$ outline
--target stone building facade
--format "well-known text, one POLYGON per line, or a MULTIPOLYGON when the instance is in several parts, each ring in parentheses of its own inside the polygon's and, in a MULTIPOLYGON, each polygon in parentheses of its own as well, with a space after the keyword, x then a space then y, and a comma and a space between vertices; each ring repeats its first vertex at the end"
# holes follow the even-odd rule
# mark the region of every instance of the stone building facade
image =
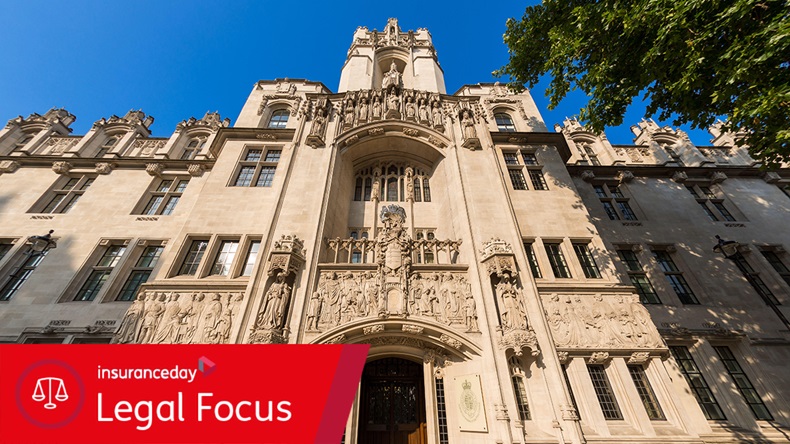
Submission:
POLYGON ((549 132, 528 92, 515 94, 498 84, 468 85, 448 95, 430 35, 426 29, 404 32, 392 18, 383 31, 356 30, 336 93, 316 81, 289 79, 256 82, 234 125, 214 112, 181 122, 169 138, 150 137, 153 118, 140 111, 98 120, 85 136, 69 135, 74 116, 62 108, 11 120, 0 135, 0 341, 27 343, 369 343, 372 347, 344 435, 345 443, 788 442, 789 331, 790 257, 788 170, 766 171, 733 142, 737 136, 712 128, 712 146, 695 147, 682 132, 644 120, 634 127, 635 145, 619 146, 570 119, 549 132), (31 242, 51 229, 54 248, 34 252, 31 242), (729 242, 714 253, 718 235, 729 242))

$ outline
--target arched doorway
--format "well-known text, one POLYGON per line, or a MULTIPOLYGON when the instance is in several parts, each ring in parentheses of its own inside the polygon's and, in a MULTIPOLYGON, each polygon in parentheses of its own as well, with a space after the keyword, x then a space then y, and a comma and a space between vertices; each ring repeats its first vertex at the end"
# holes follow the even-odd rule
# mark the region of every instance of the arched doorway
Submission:
POLYGON ((423 365, 418 363, 398 358, 391 357, 368 362, 364 368, 361 382, 359 431, 357 443, 362 444, 423 444, 427 442, 424 386, 423 381, 423 365))

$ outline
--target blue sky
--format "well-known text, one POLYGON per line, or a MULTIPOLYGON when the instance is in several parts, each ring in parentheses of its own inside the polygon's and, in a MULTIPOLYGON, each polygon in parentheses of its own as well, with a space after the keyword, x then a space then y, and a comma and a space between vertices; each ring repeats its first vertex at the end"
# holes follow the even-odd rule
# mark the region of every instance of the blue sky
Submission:
MULTIPOLYGON (((425 28, 431 31, 449 94, 466 84, 497 81, 490 73, 507 62, 507 49, 502 40, 507 17, 521 17, 527 2, 489 4, 469 1, 444 2, 386 1, 301 3, 264 1, 188 2, 139 0, 132 2, 69 1, 63 2, 34 0, 22 2, 0 1, 0 17, 4 17, 0 40, 3 44, 4 69, 0 70, 0 122, 34 112, 43 113, 52 107, 63 107, 77 116, 73 134, 85 134, 95 120, 115 114, 122 115, 131 109, 140 109, 156 118, 152 128, 154 136, 169 136, 178 122, 211 110, 234 120, 256 80, 289 77, 320 81, 336 92, 340 73, 354 30, 359 26, 382 29, 390 17, 397 17, 403 30, 425 28)), ((544 81, 531 92, 549 128, 567 116, 576 115, 584 99, 578 95, 566 98, 556 110, 548 111, 544 81)), ((631 143, 633 138, 628 126, 637 123, 645 111, 641 104, 630 108, 623 126, 605 130, 612 143, 631 143)), ((710 138, 705 131, 690 131, 692 142, 705 146, 710 138)))

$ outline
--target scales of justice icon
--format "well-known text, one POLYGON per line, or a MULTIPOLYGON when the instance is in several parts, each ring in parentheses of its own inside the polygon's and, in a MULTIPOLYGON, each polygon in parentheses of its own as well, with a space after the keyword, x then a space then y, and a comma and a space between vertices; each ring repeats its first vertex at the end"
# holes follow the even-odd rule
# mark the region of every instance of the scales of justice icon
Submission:
POLYGON ((45 377, 37 379, 32 399, 37 402, 48 400, 43 406, 47 409, 54 409, 58 406, 52 402, 53 394, 53 385, 55 385, 55 392, 54 399, 60 402, 66 401, 69 398, 66 389, 64 382, 61 378, 51 377, 45 377))

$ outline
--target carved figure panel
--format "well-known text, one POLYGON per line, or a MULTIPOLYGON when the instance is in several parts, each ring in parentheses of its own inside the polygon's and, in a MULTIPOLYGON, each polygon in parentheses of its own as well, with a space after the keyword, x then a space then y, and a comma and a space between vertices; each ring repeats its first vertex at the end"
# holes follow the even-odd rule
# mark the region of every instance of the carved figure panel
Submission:
POLYGON ((664 344, 649 314, 636 295, 616 296, 598 296, 551 295, 543 297, 547 318, 557 346, 563 348, 623 348, 627 349, 642 348, 663 348, 664 344))

